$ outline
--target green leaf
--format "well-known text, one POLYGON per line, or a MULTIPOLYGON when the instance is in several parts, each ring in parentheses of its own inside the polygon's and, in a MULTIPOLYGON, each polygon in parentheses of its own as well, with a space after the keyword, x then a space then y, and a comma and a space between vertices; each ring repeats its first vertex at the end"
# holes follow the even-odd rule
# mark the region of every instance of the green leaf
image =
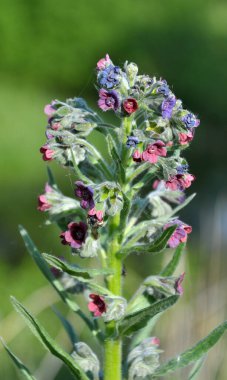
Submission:
POLYGON ((175 208, 173 211, 168 217, 170 217, 176 214, 177 213, 187 205, 191 202, 196 195, 196 193, 195 193, 191 195, 185 199, 185 201, 175 208))
POLYGON ((177 369, 182 368, 196 361, 197 361, 205 355, 218 341, 227 329, 227 320, 221 324, 216 328, 206 337, 200 341, 194 346, 183 353, 165 363, 156 370, 153 377, 159 376, 163 376, 168 373, 175 372, 177 369))
POLYGON ((179 297, 180 296, 172 296, 155 303, 150 306, 143 309, 130 314, 126 315, 119 324, 118 326, 120 335, 129 335, 144 327, 149 321, 159 313, 163 312, 164 311, 168 308, 175 304, 179 297))
POLYGON ((108 275, 113 274, 113 270, 107 269, 92 269, 80 268, 76 266, 70 264, 64 261, 63 261, 59 258, 49 254, 45 253, 42 254, 42 255, 48 263, 49 264, 62 271, 67 273, 72 276, 79 279, 80 280, 82 279, 89 280, 96 276, 103 275, 108 275))
POLYGON ((121 236, 120 242, 122 241, 124 234, 125 228, 127 223, 128 217, 130 211, 131 203, 128 197, 123 193, 122 192, 123 200, 123 207, 120 214, 120 222, 119 229, 121 236))
POLYGON ((206 356, 203 357, 196 362, 191 371, 189 375, 188 380, 195 380, 197 377, 199 373, 202 368, 206 358, 206 356))
POLYGON ((56 343, 54 339, 51 338, 47 332, 36 318, 31 315, 25 308, 22 304, 13 297, 11 297, 12 304, 16 310, 24 319, 28 326, 36 337, 37 337, 47 350, 55 356, 59 358, 69 369, 79 380, 89 380, 85 373, 71 356, 67 353, 56 343))
POLYGON ((108 146, 108 150, 111 157, 116 166, 118 175, 118 178, 120 182, 125 182, 125 170, 122 164, 122 162, 117 150, 117 148, 115 144, 115 142, 110 134, 109 133, 106 137, 106 139, 108 146))
POLYGON ((172 276, 174 273, 176 269, 182 255, 184 251, 185 245, 185 243, 181 243, 177 248, 175 251, 173 256, 169 263, 167 265, 160 274, 162 276, 172 276))
POLYGON ((26 247, 29 253, 41 271, 57 292, 62 300, 68 305, 70 309, 78 314, 92 331, 94 328, 93 324, 86 315, 82 312, 77 304, 73 298, 69 296, 69 295, 64 289, 62 285, 59 280, 54 277, 46 262, 42 256, 33 242, 25 229, 21 226, 19 226, 20 233, 24 241, 26 247))
POLYGON ((31 375, 30 371, 28 369, 21 361, 10 349, 5 343, 1 337, 1 339, 2 343, 5 349, 10 357, 13 361, 16 366, 19 370, 22 375, 23 375, 25 379, 30 380, 36 380, 36 378, 35 377, 31 375))
POLYGON ((162 234, 156 241, 149 244, 134 245, 133 247, 127 247, 127 246, 120 251, 117 255, 118 258, 124 259, 131 253, 143 253, 156 254, 163 251, 166 247, 169 239, 171 237, 177 226, 175 225, 164 230, 162 234))
POLYGON ((55 180, 52 172, 49 166, 47 166, 48 183, 50 186, 56 189, 58 189, 58 187, 55 180))
POLYGON ((52 307, 52 308, 54 312, 60 320, 70 339, 73 346, 77 341, 78 343, 78 339, 73 327, 69 321, 54 307, 52 307))

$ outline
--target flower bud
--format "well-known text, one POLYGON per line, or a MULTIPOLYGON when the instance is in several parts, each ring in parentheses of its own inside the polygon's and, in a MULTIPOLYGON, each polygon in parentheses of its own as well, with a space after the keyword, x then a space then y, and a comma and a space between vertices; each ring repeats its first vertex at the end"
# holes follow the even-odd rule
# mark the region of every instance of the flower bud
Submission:
POLYGON ((98 357, 96 355, 86 343, 82 342, 75 343, 74 350, 71 355, 72 357, 81 368, 86 372, 91 372, 93 376, 92 378, 94 379, 98 379, 99 377, 100 365, 98 357))
POLYGON ((134 63, 132 62, 128 64, 128 62, 126 61, 124 66, 125 70, 130 86, 133 86, 135 82, 136 77, 138 73, 138 66, 134 63))

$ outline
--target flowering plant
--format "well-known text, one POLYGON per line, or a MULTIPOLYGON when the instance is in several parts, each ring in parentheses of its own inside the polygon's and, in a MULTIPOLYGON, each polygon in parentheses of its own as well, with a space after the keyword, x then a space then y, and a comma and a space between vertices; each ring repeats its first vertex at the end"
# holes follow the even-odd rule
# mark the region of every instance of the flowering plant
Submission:
MULTIPOLYGON (((195 362, 195 366, 189 378, 194 379, 200 368, 205 354, 219 339, 227 327, 227 321, 222 324, 192 348, 165 363, 160 363, 160 342, 157 337, 151 336, 153 327, 159 316, 178 301, 183 292, 184 273, 175 273, 187 240, 192 228, 178 218, 179 211, 194 198, 194 194, 186 198, 184 192, 196 178, 189 171, 189 166, 182 154, 194 137, 199 121, 195 115, 183 108, 182 101, 176 98, 166 81, 145 75, 139 75, 137 64, 126 62, 123 69, 115 65, 108 55, 97 63, 97 85, 99 93, 98 105, 101 110, 114 112, 121 124, 117 126, 107 123, 80 98, 68 99, 64 102, 55 100, 45 107, 48 123, 46 131, 47 140, 40 150, 45 161, 55 160, 65 167, 71 169, 75 177, 75 187, 73 197, 66 197, 58 187, 49 168, 45 192, 38 198, 38 210, 47 214, 50 221, 60 227, 59 244, 69 246, 76 263, 71 264, 63 258, 39 252, 24 228, 19 228, 29 252, 44 275, 57 292, 64 303, 78 315, 91 332, 91 339, 96 339, 104 348, 104 365, 101 369, 100 360, 87 343, 80 341, 69 321, 57 313, 70 337, 73 346, 71 354, 64 351, 50 336, 41 324, 20 302, 13 298, 12 302, 17 311, 22 314, 31 329, 49 351, 64 362, 76 379, 133 380, 156 379, 195 362), (166 249, 169 259, 168 263, 159 274, 152 273, 145 279, 129 300, 124 297, 122 285, 126 273, 125 262, 129 255, 137 254, 158 255, 166 249), (107 153, 104 157, 87 136, 94 131, 104 135, 107 153), (84 268, 81 264, 82 258, 91 258, 93 268, 84 268), (80 293, 83 297, 84 305, 78 305, 76 296, 80 293), (122 352, 122 343, 126 339, 125 352, 122 352)), ((5 348, 27 379, 35 378, 6 345, 5 348)))

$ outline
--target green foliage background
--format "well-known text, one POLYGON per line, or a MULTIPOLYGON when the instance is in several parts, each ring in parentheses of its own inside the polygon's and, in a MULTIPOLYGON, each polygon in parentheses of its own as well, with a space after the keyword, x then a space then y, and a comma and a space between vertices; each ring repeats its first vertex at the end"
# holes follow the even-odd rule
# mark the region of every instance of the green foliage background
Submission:
MULTIPOLYGON (((226 146, 227 30, 227 3, 223 0, 189 0, 118 0, 112 1, 94 0, 47 0, 2 0, 0 6, 0 108, 1 129, 0 150, 1 195, 0 246, 2 260, 0 270, 2 298, 0 314, 2 321, 11 308, 8 299, 10 293, 22 298, 45 283, 24 254, 24 248, 17 231, 18 223, 25 225, 41 249, 51 253, 61 254, 62 248, 56 236, 58 231, 43 224, 44 218, 36 210, 37 195, 41 193, 46 179, 46 171, 38 150, 45 141, 44 132, 46 122, 42 107, 52 99, 74 96, 86 97, 94 107, 98 97, 94 85, 96 63, 107 51, 116 64, 122 64, 126 59, 138 63, 141 72, 164 77, 171 84, 176 95, 184 101, 185 106, 200 116, 201 123, 191 148, 187 153, 192 172, 198 178, 192 190, 198 192, 198 196, 184 213, 185 221, 192 224, 194 229, 193 237, 195 249, 189 255, 197 254, 199 240, 203 251, 206 237, 214 231, 205 230, 201 239, 201 216, 208 203, 212 215, 213 205, 221 197, 226 200, 226 146)), ((60 170, 53 164, 60 182, 67 193, 72 195, 72 179, 67 171, 60 170)), ((0 370, 0 378, 9 380, 18 378, 5 360, 0 370)), ((189 277, 199 278, 197 267, 203 260, 194 256, 189 264, 189 277)), ((226 208, 220 228, 218 224, 213 225, 217 230, 213 244, 221 233, 226 234, 226 208)), ((145 271, 142 266, 134 275, 138 284, 145 271)), ((209 258, 220 266, 221 254, 209 258)), ((223 379, 220 373, 212 375, 211 380, 223 379)), ((26 352, 26 336, 24 337, 21 352, 26 352)), ((213 276, 215 282, 219 276, 216 271, 213 276)), ((38 361, 37 357, 33 362, 34 368, 38 361)), ((1 331, 1 335, 7 335, 7 331, 1 331)), ((33 354, 29 353, 30 361, 33 354)), ((21 343, 15 343, 18 348, 21 343)))

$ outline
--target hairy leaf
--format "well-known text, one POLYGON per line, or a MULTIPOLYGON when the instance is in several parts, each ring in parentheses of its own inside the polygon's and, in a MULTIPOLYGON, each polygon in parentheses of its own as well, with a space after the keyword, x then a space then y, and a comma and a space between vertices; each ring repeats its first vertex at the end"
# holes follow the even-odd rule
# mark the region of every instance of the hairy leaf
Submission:
POLYGON ((165 374, 173 372, 180 368, 182 368, 198 360, 202 357, 214 346, 224 333, 227 329, 227 321, 225 321, 216 328, 206 337, 200 341, 194 346, 161 366, 155 371, 154 376, 164 376, 165 374))
POLYGON ((54 266, 56 268, 71 275, 76 278, 81 279, 89 280, 96 276, 101 275, 108 275, 113 273, 113 270, 107 269, 92 269, 80 268, 76 266, 70 264, 60 259, 59 258, 49 254, 43 253, 42 255, 49 264, 54 266))
POLYGON ((22 375, 23 375, 25 379, 30 380, 36 380, 34 376, 33 377, 28 369, 21 361, 10 349, 5 343, 2 338, 1 340, 3 345, 8 354, 16 366, 19 370, 22 375))
POLYGON ((188 380, 195 380, 197 377, 199 373, 202 368, 206 358, 206 356, 203 357, 196 362, 191 371, 189 375, 188 380))
POLYGON ((165 268, 164 268, 160 274, 162 276, 171 276, 174 274, 175 270, 176 269, 182 255, 184 251, 185 245, 185 243, 181 243, 176 249, 172 258, 165 268))
POLYGON ((168 308, 175 304, 179 297, 180 296, 172 296, 155 303, 150 306, 143 309, 135 312, 131 314, 126 315, 119 324, 118 326, 120 335, 129 335, 144 327, 151 319, 159 313, 160 313, 164 311, 168 308))
POLYGON ((36 318, 31 315, 25 308, 22 304, 20 304, 13 296, 11 299, 12 303, 18 313, 24 318, 26 323, 33 333, 40 341, 48 351, 65 363, 65 364, 74 375, 80 380, 88 380, 88 378, 84 372, 71 356, 67 353, 56 343, 54 339, 51 338, 47 332, 36 318))
POLYGON ((156 254, 164 250, 166 247, 169 239, 172 235, 176 228, 176 226, 174 225, 164 230, 162 234, 156 241, 149 244, 134 245, 133 247, 126 247, 121 250, 118 254, 118 257, 123 259, 127 257, 130 253, 145 253, 156 254))
POLYGON ((84 321, 90 329, 94 329, 93 323, 89 319, 81 310, 73 298, 69 296, 69 295, 64 289, 62 285, 59 280, 54 277, 48 265, 42 256, 33 242, 25 229, 21 226, 19 226, 20 233, 24 241, 26 247, 29 253, 41 271, 57 292, 62 300, 70 307, 70 309, 77 313, 84 321))
POLYGON ((78 342, 78 339, 73 327, 69 321, 61 314, 59 310, 58 310, 54 307, 52 307, 52 308, 54 312, 57 316, 61 322, 71 341, 73 345, 78 342))

